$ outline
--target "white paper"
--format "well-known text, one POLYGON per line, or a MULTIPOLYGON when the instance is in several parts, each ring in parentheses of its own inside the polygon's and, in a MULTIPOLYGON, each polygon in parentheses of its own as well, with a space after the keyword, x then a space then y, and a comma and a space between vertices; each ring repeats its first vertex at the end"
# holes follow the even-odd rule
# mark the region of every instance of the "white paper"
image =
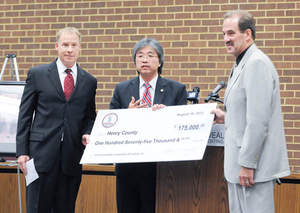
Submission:
POLYGON ((99 111, 90 137, 90 142, 86 147, 85 151, 81 160, 81 164, 90 163, 110 163, 143 162, 173 161, 196 160, 201 160, 205 150, 212 126, 214 115, 209 113, 216 108, 216 103, 211 103, 207 104, 202 104, 175 106, 166 107, 162 109, 154 111, 150 108, 134 109, 107 110, 99 111))
POLYGON ((38 174, 35 168, 34 161, 34 159, 30 159, 30 160, 26 162, 27 174, 25 176, 26 182, 26 186, 27 186, 37 179, 39 178, 38 174))

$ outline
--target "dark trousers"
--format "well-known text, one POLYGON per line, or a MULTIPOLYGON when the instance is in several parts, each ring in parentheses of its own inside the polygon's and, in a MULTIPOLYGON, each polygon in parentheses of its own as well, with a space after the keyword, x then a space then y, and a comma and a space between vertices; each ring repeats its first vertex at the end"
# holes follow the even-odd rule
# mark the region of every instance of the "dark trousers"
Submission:
POLYGON ((58 157, 54 166, 49 172, 45 173, 39 173, 39 178, 29 185, 26 189, 26 197, 27 213, 73 213, 75 210, 75 205, 78 192, 81 181, 81 175, 75 176, 69 176, 63 173, 61 166, 61 162, 58 157))
POLYGON ((156 181, 156 163, 144 163, 142 164, 118 164, 116 170, 117 204, 118 213, 155 213, 155 203, 156 181))

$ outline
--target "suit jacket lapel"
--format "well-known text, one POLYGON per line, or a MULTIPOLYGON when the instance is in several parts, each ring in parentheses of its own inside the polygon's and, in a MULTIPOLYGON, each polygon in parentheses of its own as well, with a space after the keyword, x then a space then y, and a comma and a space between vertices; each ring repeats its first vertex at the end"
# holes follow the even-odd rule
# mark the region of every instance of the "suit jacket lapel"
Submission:
POLYGON ((249 48, 244 56, 237 67, 235 64, 232 70, 233 74, 228 80, 228 83, 226 91, 225 90, 224 100, 225 106, 226 104, 226 102, 232 88, 237 81, 239 79, 240 75, 244 69, 245 65, 249 58, 256 49, 257 51, 257 48, 255 44, 253 43, 250 48, 249 48))
POLYGON ((157 81, 156 85, 154 98, 153 103, 154 104, 159 104, 163 103, 163 99, 166 92, 166 83, 163 78, 159 75, 157 81))
POLYGON ((232 69, 230 77, 228 79, 227 89, 225 91, 224 98, 224 102, 226 106, 226 103, 228 95, 229 94, 231 89, 232 89, 232 87, 238 78, 240 73, 240 70, 236 69, 238 68, 236 65, 235 63, 232 69))
POLYGON ((80 68, 78 64, 77 65, 77 77, 75 86, 73 91, 70 97, 70 99, 78 93, 78 91, 82 91, 80 90, 85 88, 80 88, 82 84, 83 85, 84 85, 83 80, 84 82, 84 75, 85 75, 84 71, 80 68))
POLYGON ((135 102, 136 101, 140 99, 139 94, 139 90, 140 90, 139 86, 140 82, 139 81, 139 77, 135 77, 137 78, 132 79, 130 83, 129 90, 128 94, 130 94, 135 98, 135 102))
POLYGON ((57 67, 56 62, 56 60, 52 62, 49 67, 48 71, 48 75, 50 80, 56 89, 58 93, 58 94, 61 98, 65 99, 65 97, 62 86, 60 80, 57 67))

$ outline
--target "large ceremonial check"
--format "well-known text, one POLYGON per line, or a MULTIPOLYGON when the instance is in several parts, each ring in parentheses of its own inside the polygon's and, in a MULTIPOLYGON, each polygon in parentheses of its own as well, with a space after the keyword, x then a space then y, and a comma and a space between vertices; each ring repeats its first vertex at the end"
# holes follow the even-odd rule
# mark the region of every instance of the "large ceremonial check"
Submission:
POLYGON ((87 145, 81 160, 81 164, 94 163, 156 162, 163 161, 172 161, 201 160, 205 151, 213 122, 214 115, 209 112, 216 108, 216 103, 210 103, 206 104, 202 104, 175 106, 170 106, 154 111, 150 108, 129 109, 107 110, 102 110, 98 112, 90 138, 90 143, 87 145))

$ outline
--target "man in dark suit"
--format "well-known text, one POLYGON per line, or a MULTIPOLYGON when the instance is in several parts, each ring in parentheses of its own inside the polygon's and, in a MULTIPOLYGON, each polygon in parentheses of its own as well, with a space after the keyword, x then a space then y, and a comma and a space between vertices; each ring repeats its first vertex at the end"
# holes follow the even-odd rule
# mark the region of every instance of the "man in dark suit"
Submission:
MULTIPOLYGON (((185 85, 175 81, 160 77, 164 61, 163 47, 154 39, 145 38, 141 40, 134 46, 132 56, 139 76, 133 79, 121 83, 116 86, 113 97, 110 104, 110 109, 138 108, 155 106, 156 109, 164 106, 179 105, 183 105, 187 103, 187 94, 185 85)), ((117 164, 116 168, 117 184, 117 203, 118 213, 155 213, 155 199, 156 177, 156 163, 133 163, 129 164, 125 163, 123 164, 117 164)), ((145 128, 152 128, 147 125, 145 120, 145 128)))
POLYGON ((80 68, 76 62, 80 52, 80 34, 78 30, 74 28, 68 27, 59 31, 57 35, 56 49, 58 52, 58 58, 50 64, 38 66, 29 70, 21 102, 18 122, 16 142, 17 142, 17 152, 18 162, 23 173, 27 174, 26 163, 29 159, 33 159, 39 178, 26 188, 26 197, 27 213, 69 213, 74 212, 76 199, 81 180, 82 167, 79 163, 85 147, 89 140, 89 135, 93 125, 96 114, 95 109, 95 97, 97 85, 97 80, 87 72, 80 68))

